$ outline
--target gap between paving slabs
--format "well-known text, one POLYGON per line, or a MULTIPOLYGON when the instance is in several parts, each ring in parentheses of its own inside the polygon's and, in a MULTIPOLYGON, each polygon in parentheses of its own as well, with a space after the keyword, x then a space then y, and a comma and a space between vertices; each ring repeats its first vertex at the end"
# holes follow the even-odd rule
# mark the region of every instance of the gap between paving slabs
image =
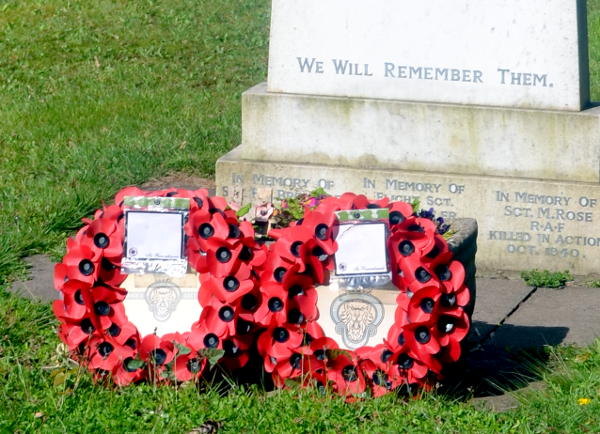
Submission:
POLYGON ((498 329, 503 326, 510 317, 525 303, 529 300, 538 289, 538 287, 531 287, 531 290, 526 294, 524 298, 517 303, 501 320, 490 328, 476 341, 476 345, 470 351, 474 351, 479 349, 486 344, 498 329))
POLYGON ((500 329, 519 308, 530 299, 538 287, 528 287, 521 281, 514 280, 477 278, 478 292, 471 333, 465 347, 464 358, 447 372, 447 378, 441 388, 441 392, 462 400, 472 398, 470 402, 478 409, 499 412, 507 411, 519 407, 519 400, 510 392, 528 389, 538 390, 546 386, 539 379, 539 363, 545 364, 547 360, 546 354, 538 348, 525 351, 511 352, 505 348, 494 345, 490 341, 496 331, 500 329))

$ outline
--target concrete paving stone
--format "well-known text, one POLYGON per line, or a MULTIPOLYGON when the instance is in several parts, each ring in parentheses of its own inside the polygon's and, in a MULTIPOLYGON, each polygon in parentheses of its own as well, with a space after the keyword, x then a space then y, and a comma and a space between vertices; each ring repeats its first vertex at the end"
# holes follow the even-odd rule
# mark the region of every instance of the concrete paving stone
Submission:
POLYGON ((506 322, 494 335, 489 343, 498 346, 507 346, 515 348, 521 348, 548 345, 573 344, 584 346, 592 344, 596 338, 600 337, 600 289, 574 286, 570 286, 562 289, 539 288, 506 322))
POLYGON ((469 340, 477 342, 482 338, 513 310, 533 289, 520 280, 497 279, 489 278, 477 277, 477 292, 474 312, 472 318, 473 323, 469 340))
POLYGON ((494 395, 471 398, 470 403, 476 408, 483 411, 492 411, 498 413, 504 412, 518 408, 520 406, 520 402, 517 396, 529 393, 535 393, 545 390, 546 384, 541 381, 534 381, 525 387, 510 393, 506 393, 501 395, 494 395))
POLYGON ((47 255, 35 255, 24 259, 30 266, 30 280, 14 282, 9 291, 21 296, 36 300, 45 301, 52 301, 59 298, 60 293, 54 289, 53 284, 54 268, 54 264, 47 255))

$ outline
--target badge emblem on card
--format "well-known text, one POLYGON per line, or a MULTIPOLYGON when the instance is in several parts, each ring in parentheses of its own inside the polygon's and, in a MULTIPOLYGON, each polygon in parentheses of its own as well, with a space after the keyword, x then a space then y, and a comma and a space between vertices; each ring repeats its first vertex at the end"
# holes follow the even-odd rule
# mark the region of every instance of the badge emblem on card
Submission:
POLYGON ((377 334, 377 329, 383 320, 384 316, 384 308, 380 300, 371 295, 362 293, 347 293, 336 297, 331 305, 330 314, 335 324, 336 333, 342 336, 343 343, 350 349, 355 349, 367 344, 370 338, 377 334))

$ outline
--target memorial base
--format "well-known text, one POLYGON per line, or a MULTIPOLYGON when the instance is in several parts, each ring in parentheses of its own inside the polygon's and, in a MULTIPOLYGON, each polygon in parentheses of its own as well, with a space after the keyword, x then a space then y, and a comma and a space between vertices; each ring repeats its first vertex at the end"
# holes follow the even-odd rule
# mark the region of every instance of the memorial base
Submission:
POLYGON ((574 181, 600 183, 600 107, 574 112, 550 110, 533 110, 387 100, 368 98, 351 98, 275 93, 267 92, 264 83, 245 91, 242 97, 242 140, 239 155, 246 160, 285 161, 362 168, 397 169, 445 173, 574 181))
POLYGON ((568 270, 579 275, 597 273, 600 268, 600 231, 597 224, 600 220, 600 185, 596 183, 572 182, 489 176, 437 173, 418 171, 363 168, 270 161, 259 161, 243 158, 242 147, 238 147, 218 160, 216 171, 217 193, 239 203, 255 202, 288 197, 320 187, 333 195, 348 191, 363 193, 372 198, 388 197, 394 201, 412 202, 418 199, 424 209, 434 208, 436 215, 449 219, 460 217, 472 217, 477 219, 479 230, 477 261, 478 273, 489 274, 502 270, 518 271, 535 268, 555 270, 568 270))

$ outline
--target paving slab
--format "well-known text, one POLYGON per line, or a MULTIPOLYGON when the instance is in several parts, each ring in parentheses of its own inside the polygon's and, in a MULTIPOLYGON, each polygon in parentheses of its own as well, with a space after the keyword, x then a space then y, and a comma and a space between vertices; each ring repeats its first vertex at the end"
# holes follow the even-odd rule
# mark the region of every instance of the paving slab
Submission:
POLYGON ((519 308, 493 336, 489 343, 498 346, 507 346, 516 348, 536 347, 546 345, 573 344, 584 346, 592 344, 596 338, 600 337, 600 289, 575 286, 568 286, 562 289, 556 289, 540 288, 524 303, 519 308))
POLYGON ((500 279, 477 277, 477 292, 474 312, 472 318, 473 322, 469 340, 473 342, 478 342, 483 338, 507 316, 533 289, 528 286, 521 280, 516 280, 500 279))
POLYGON ((509 411, 517 408, 521 405, 518 397, 530 393, 534 393, 542 391, 546 389, 546 385, 541 381, 535 381, 523 388, 510 393, 506 393, 501 395, 494 395, 471 398, 470 403, 476 408, 483 411, 492 411, 498 413, 509 411))
POLYGON ((59 292, 55 290, 53 286, 54 264, 47 255, 35 255, 24 259, 30 267, 30 279, 28 280, 14 282, 9 291, 21 296, 36 300, 45 301, 52 301, 59 298, 59 292))

